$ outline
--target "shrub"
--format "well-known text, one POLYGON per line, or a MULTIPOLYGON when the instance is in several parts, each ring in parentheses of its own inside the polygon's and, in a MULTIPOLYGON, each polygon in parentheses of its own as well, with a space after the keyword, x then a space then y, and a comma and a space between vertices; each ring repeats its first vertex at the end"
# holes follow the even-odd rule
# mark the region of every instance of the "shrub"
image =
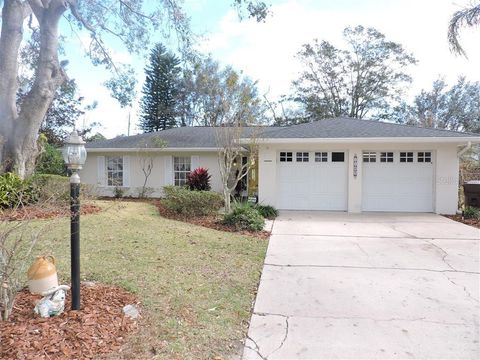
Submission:
POLYGON ((165 186, 164 188, 165 198, 163 203, 166 208, 179 214, 190 216, 203 216, 215 214, 223 205, 223 196, 218 193, 210 191, 192 191, 185 187, 165 186))
POLYGON ((463 214, 465 219, 480 219, 480 208, 470 207, 465 208, 465 209, 463 214))
POLYGON ((123 188, 116 186, 113 190, 114 197, 118 199, 124 197, 125 193, 124 189, 121 189, 123 188))
POLYGON ((277 209, 274 207, 270 205, 267 205, 257 204, 254 206, 258 211, 264 218, 272 220, 276 218, 278 215, 279 214, 277 209))
POLYGON ((36 202, 38 199, 37 190, 32 181, 30 180, 23 180, 14 173, 6 173, 0 177, 0 208, 14 208, 36 202))
POLYGON ((208 169, 200 167, 192 171, 187 177, 187 184, 190 190, 205 191, 209 191, 211 189, 210 182, 211 177, 208 173, 208 169))
POLYGON ((61 151, 50 144, 46 143, 45 142, 43 150, 38 160, 36 165, 35 172, 41 174, 45 174, 66 175, 66 166, 63 159, 61 151))
POLYGON ((33 182, 38 190, 38 196, 40 200, 47 201, 55 201, 60 200, 65 201, 69 200, 70 196, 70 191, 69 178, 65 176, 56 175, 52 174, 36 174, 33 178, 33 182))
POLYGON ((259 231, 263 230, 265 223, 264 219, 258 210, 251 205, 247 203, 235 203, 232 212, 224 215, 224 223, 228 225, 232 225, 236 227, 237 230, 244 230, 259 231))

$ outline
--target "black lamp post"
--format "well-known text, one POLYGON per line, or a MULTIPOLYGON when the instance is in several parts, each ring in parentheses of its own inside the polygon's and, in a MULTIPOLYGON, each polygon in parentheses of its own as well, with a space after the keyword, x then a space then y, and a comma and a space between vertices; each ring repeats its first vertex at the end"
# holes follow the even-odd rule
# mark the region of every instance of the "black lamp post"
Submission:
POLYGON ((70 135, 64 146, 63 153, 64 160, 69 170, 71 170, 70 185, 70 198, 71 220, 71 282, 72 302, 71 306, 72 310, 80 310, 80 203, 79 199, 80 189, 80 179, 78 172, 84 164, 87 156, 85 147, 85 143, 75 129, 70 135))

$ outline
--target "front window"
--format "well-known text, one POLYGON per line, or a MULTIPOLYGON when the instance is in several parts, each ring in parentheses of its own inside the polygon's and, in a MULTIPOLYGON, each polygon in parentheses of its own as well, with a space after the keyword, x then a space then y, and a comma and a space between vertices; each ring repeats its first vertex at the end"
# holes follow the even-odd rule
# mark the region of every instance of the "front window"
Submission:
POLYGON ((174 157, 174 185, 177 186, 182 186, 186 185, 187 179, 187 177, 191 170, 191 158, 189 157, 174 157))
POLYGON ((107 186, 113 186, 118 187, 123 186, 123 157, 107 157, 106 161, 107 167, 107 186))

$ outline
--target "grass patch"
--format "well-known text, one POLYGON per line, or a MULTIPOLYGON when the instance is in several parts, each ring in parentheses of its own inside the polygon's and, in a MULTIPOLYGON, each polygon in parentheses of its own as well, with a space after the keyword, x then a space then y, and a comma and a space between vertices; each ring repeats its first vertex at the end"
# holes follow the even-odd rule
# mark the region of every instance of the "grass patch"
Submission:
MULTIPOLYGON (((148 358, 152 357, 170 359, 210 359, 216 356, 226 358, 238 349, 240 340, 244 338, 266 250, 267 242, 261 239, 218 231, 160 217, 155 206, 140 202, 99 202, 94 203, 104 208, 101 213, 83 216, 81 220, 81 259, 82 279, 93 280, 121 286, 137 294, 143 306, 143 318, 139 332, 128 340, 121 353, 122 358, 148 358)), ((58 270, 63 282, 67 282, 70 268, 69 219, 57 219, 54 226, 48 228, 34 254, 52 254, 56 257, 58 270)))

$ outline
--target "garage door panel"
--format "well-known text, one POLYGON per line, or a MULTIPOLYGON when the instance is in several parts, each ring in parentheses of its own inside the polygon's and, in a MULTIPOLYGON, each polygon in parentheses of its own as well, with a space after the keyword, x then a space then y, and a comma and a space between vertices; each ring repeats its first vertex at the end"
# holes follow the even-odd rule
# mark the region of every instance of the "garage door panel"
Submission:
POLYGON ((285 210, 324 210, 345 211, 347 207, 347 162, 338 163, 326 162, 314 162, 314 153, 310 153, 310 162, 304 162, 278 163, 277 190, 277 208, 285 210))
POLYGON ((400 163, 398 160, 398 153, 397 151, 394 163, 373 163, 363 162, 362 199, 362 211, 393 211, 416 212, 433 212, 433 163, 419 163, 415 161, 412 163, 400 163))

